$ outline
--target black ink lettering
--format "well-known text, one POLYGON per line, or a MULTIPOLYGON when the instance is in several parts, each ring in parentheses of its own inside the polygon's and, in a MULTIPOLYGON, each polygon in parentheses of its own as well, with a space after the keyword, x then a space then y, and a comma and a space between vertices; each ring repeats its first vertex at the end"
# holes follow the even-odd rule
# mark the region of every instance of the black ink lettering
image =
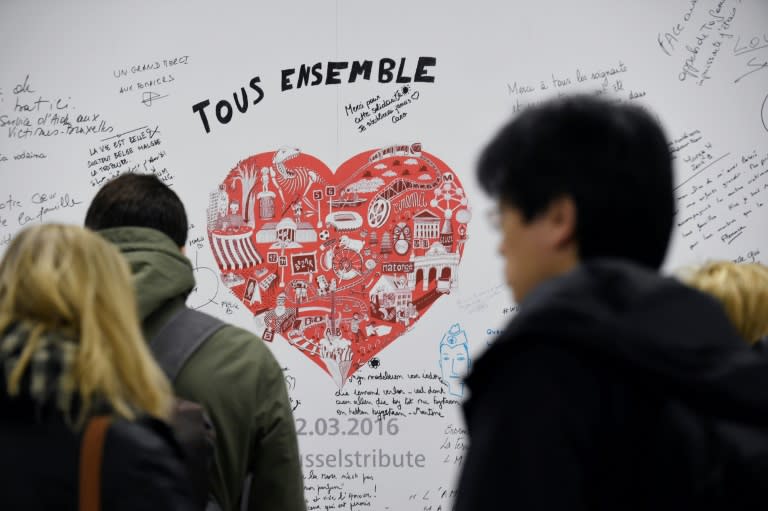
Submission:
POLYGON ((749 68, 755 68, 740 76, 734 80, 734 83, 737 83, 747 76, 758 71, 762 69, 768 68, 768 60, 761 62, 758 61, 757 57, 753 57, 748 61, 747 66, 749 68))
POLYGON ((201 120, 206 133, 210 133, 210 127, 208 122, 207 117, 203 109, 211 104, 209 100, 205 100, 194 105, 193 105, 192 109, 193 113, 200 113, 201 120))
POLYGON ((435 83, 435 76, 429 76, 428 71, 424 68, 436 66, 436 57, 419 57, 417 62, 417 66, 414 78, 414 82, 418 82, 435 83))
POLYGON ((295 73, 295 69, 283 69, 281 72, 282 81, 281 79, 281 91, 285 91, 294 88, 290 81, 289 76, 295 73))
POLYGON ((17 84, 13 89, 13 94, 30 93, 34 93, 35 91, 31 89, 29 81, 29 74, 27 74, 23 83, 24 84, 17 84))
POLYGON ((260 82, 260 77, 256 76, 250 80, 249 85, 257 94, 257 98, 252 101, 254 105, 258 104, 264 97, 264 93, 262 88, 258 85, 260 82))
POLYGON ((220 123, 227 124, 232 118, 233 110, 231 105, 228 101, 224 100, 220 100, 216 106, 216 116, 220 123), (223 110, 227 110, 225 114, 222 113, 223 110))
POLYGON ((322 83, 322 74, 321 70, 322 68, 322 64, 318 62, 312 66, 312 70, 313 80, 311 84, 312 85, 317 85, 321 83, 322 83))
POLYGON ((392 81, 393 77, 392 71, 395 66, 395 61, 389 58, 384 58, 380 60, 379 65, 378 81, 381 83, 388 83, 392 81))
POLYGON ((338 76, 341 69, 345 69, 349 66, 349 62, 328 62, 326 80, 326 85, 331 85, 340 84, 341 82, 338 76))
POLYGON ((411 77, 409 76, 403 76, 403 73, 405 65, 406 58, 402 58, 401 57, 396 80, 397 83, 407 83, 411 82, 411 77))
POLYGON ((349 83, 354 83, 359 75, 363 74, 363 79, 370 80, 373 62, 369 60, 366 60, 361 63, 360 61, 353 61, 351 68, 350 74, 349 83))
POLYGON ((297 79, 296 87, 297 89, 305 86, 309 85, 309 81, 311 68, 303 64, 302 64, 299 70, 298 81, 297 79))
POLYGON ((242 106, 239 100, 238 102, 239 97, 238 97, 237 93, 233 93, 234 102, 239 112, 244 113, 248 110, 248 100, 246 91, 244 87, 241 87, 240 91, 242 96, 242 106))

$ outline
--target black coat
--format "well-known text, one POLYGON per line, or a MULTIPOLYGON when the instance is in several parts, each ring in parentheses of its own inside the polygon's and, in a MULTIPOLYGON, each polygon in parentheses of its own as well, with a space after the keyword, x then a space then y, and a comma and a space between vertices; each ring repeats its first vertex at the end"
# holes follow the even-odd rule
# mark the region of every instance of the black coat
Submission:
MULTIPOLYGON (((49 407, 40 409, 27 398, 10 398, 5 391, 4 382, 0 382, 0 509, 7 511, 18 511, 78 510, 78 476, 81 433, 75 432, 66 425, 61 414, 49 407)), ((113 422, 106 436, 102 464, 101 498, 103 511, 174 510, 193 510, 190 485, 179 449, 168 427, 160 421, 145 418, 133 422, 118 420, 113 422)))
POLYGON ((673 441, 661 434, 660 419, 665 404, 672 395, 704 413, 765 423, 768 418, 768 361, 739 338, 716 301, 675 281, 618 261, 601 261, 580 266, 577 270, 542 284, 523 301, 519 313, 475 365, 467 380, 471 395, 464 407, 470 445, 459 483, 455 511, 490 509, 531 510, 637 510, 690 509, 698 482, 693 474, 706 472, 707 459, 694 448, 685 456, 678 456, 685 434, 673 441))

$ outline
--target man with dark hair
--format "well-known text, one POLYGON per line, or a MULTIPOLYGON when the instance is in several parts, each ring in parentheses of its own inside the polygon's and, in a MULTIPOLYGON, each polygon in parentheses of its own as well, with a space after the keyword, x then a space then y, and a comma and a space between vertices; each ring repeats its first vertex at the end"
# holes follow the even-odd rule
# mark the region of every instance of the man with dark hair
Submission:
POLYGON ((562 510, 741 509, 740 502, 767 483, 765 474, 743 459, 766 461, 768 414, 768 364, 742 344, 715 301, 657 273, 664 259, 674 219, 673 174, 668 144, 658 123, 642 108, 576 95, 529 108, 500 130, 481 155, 478 168, 480 184, 496 199, 506 279, 521 310, 478 361, 466 381, 471 394, 464 408, 470 444, 460 480, 455 511, 483 509, 562 510), (763 429, 756 435, 722 438, 711 417, 742 421, 763 429), (750 453, 744 459, 723 456, 725 443, 732 453, 750 453))
MULTIPOLYGON (((202 334, 206 338, 180 368, 173 381, 175 391, 181 398, 200 403, 210 415, 216 431, 215 460, 211 472, 211 490, 219 507, 226 511, 239 511, 242 500, 247 500, 249 510, 305 511, 303 483, 294 421, 282 370, 263 341, 250 332, 230 325, 221 324, 202 334), (250 492, 244 482, 250 474, 250 492)), ((180 198, 154 175, 124 174, 107 183, 95 196, 87 211, 85 225, 98 232, 122 251, 131 265, 145 337, 152 342, 188 311, 184 302, 195 285, 192 264, 183 254, 188 228, 186 212, 180 198)), ((207 315, 194 312, 205 320, 207 315)))

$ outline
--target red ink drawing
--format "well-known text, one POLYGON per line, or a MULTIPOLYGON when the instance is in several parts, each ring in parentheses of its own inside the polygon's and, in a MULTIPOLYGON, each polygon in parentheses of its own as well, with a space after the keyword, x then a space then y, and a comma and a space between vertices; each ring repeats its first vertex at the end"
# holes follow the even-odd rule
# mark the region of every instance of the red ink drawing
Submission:
POLYGON ((471 215, 467 197, 456 174, 442 161, 425 151, 418 143, 365 151, 344 162, 334 174, 322 161, 291 147, 250 156, 231 170, 217 191, 210 194, 208 213, 208 238, 223 281, 256 317, 259 333, 266 342, 284 339, 326 371, 340 388, 357 369, 410 329, 437 299, 457 288, 459 268, 471 215))

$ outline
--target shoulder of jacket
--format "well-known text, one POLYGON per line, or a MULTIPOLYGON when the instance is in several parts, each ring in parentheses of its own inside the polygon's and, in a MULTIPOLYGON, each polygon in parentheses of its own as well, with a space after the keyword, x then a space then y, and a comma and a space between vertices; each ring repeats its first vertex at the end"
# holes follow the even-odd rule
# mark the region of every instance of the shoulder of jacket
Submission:
POLYGON ((266 381, 283 378, 281 367, 270 349, 260 337, 244 329, 230 324, 225 324, 215 331, 190 358, 178 377, 190 381, 188 376, 193 376, 195 380, 211 382, 211 378, 225 378, 235 386, 241 388, 252 388, 266 381))
POLYGON ((215 331, 206 342, 206 345, 210 344, 212 349, 229 350, 233 350, 239 352, 245 356, 273 358, 271 351, 260 337, 245 329, 225 322, 223 326, 215 331))

